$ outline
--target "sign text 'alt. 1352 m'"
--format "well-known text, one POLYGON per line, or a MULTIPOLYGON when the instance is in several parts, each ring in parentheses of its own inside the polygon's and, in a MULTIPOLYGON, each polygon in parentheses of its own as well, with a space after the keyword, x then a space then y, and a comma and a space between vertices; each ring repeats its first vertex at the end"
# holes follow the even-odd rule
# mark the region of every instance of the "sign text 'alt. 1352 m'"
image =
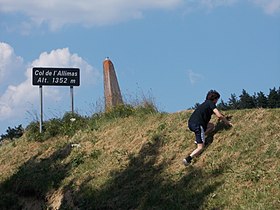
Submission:
POLYGON ((39 67, 34 67, 32 71, 32 83, 33 85, 46 86, 79 86, 80 84, 80 69, 78 68, 59 68, 39 67))

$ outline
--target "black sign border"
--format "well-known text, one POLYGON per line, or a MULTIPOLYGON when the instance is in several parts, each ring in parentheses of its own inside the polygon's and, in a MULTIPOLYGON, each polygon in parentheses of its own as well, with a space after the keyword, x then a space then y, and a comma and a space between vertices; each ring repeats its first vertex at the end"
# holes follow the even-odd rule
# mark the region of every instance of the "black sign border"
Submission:
POLYGON ((37 86, 80 86, 80 69, 78 68, 74 68, 62 67, 64 68, 56 67, 33 67, 32 70, 32 85, 37 86), (42 70, 54 72, 55 71, 77 72, 79 74, 76 76, 45 76, 47 75, 41 76, 36 76, 35 73, 36 69, 37 70, 43 71, 42 70), (40 77, 47 78, 48 78, 48 81, 53 81, 53 78, 66 78, 70 80, 66 83, 53 83, 55 82, 47 83, 43 83, 45 82, 40 83, 36 82, 40 77), (74 78, 76 82, 71 84, 70 82, 74 78))

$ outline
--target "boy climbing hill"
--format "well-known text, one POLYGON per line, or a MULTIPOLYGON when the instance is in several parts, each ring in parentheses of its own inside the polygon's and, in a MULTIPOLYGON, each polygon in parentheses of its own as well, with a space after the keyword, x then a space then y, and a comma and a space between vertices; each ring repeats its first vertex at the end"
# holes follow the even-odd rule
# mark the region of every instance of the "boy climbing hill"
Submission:
POLYGON ((213 113, 228 126, 232 126, 232 125, 220 112, 217 108, 216 105, 220 97, 220 95, 217 91, 213 90, 210 90, 207 94, 206 99, 202 104, 198 106, 189 119, 188 124, 189 129, 193 132, 195 133, 195 137, 196 137, 195 143, 197 144, 197 148, 188 156, 184 159, 183 160, 184 165, 189 165, 194 157, 198 156, 203 150, 205 143, 205 136, 213 131, 215 127, 213 123, 209 123, 211 118, 211 116, 213 113))

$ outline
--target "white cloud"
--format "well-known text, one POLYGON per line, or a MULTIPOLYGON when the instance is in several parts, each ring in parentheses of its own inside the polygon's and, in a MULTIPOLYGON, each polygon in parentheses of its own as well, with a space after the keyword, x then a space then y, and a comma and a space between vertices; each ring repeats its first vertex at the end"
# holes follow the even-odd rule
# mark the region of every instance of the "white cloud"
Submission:
MULTIPOLYGON (((237 4, 243 2, 240 0, 187 0, 186 3, 187 7, 186 9, 187 13, 193 11, 193 10, 202 9, 212 10, 218 7, 226 7, 233 6, 237 4)), ((250 4, 255 5, 256 5, 262 8, 266 14, 273 15, 280 12, 280 0, 247 0, 250 4)))
POLYGON ((74 0, 52 0, 44 1, 24 0, 26 1, 18 0, 0 0, 0 12, 7 13, 13 13, 18 12, 27 16, 31 23, 38 26, 44 23, 48 23, 51 29, 53 30, 57 29, 66 24, 83 24, 84 26, 101 25, 109 24, 129 19, 133 19, 142 17, 144 11, 151 9, 169 9, 177 6, 184 1, 182 0, 133 0, 135 1, 127 0, 82 0, 78 1, 74 0))
POLYGON ((250 0, 250 2, 251 2, 262 8, 265 12, 266 13, 270 15, 277 14, 275 13, 280 13, 280 0, 250 0))
POLYGON ((201 79, 202 81, 204 77, 200 74, 196 73, 192 70, 188 70, 188 77, 191 84, 192 85, 193 85, 201 81, 201 79))
MULTIPOLYGON (((17 25, 23 34, 27 34, 36 27, 39 27, 46 24, 52 30, 56 30, 65 25, 74 24, 80 24, 86 27, 91 27, 91 26, 112 24, 132 19, 138 19, 143 17, 145 11, 158 9, 165 10, 177 8, 181 8, 184 4, 184 9, 187 13, 194 10, 201 9, 211 10, 223 6, 232 6, 239 2, 243 2, 240 0, 133 0, 78 0, 51 0, 45 1, 23 0, 0 0, 0 13, 7 14, 19 14, 26 17, 19 23, 17 25)), ((264 11, 268 14, 274 14, 280 11, 280 0, 248 0, 246 1, 263 8, 264 11)), ((9 24, 5 26, 11 30, 18 27, 9 24)))
POLYGON ((201 6, 205 7, 209 9, 211 9, 222 6, 230 6, 237 2, 239 0, 201 0, 197 1, 201 4, 201 6))
POLYGON ((7 77, 8 79, 12 74, 17 74, 19 73, 19 69, 23 68, 23 59, 15 54, 14 50, 11 46, 6 43, 0 42, 0 80, 1 86, 5 85, 7 77))
MULTIPOLYGON (((33 66, 44 67, 50 66, 55 67, 76 67, 80 68, 81 72, 81 84, 94 84, 99 77, 99 74, 96 69, 95 69, 84 60, 76 54, 71 54, 68 48, 54 50, 49 53, 45 52, 41 53, 38 59, 34 60, 25 71, 25 80, 19 84, 15 85, 9 85, 4 93, 5 94, 0 95, 0 119, 2 120, 20 117, 24 115, 30 105, 34 104, 38 104, 39 98, 38 87, 32 86, 31 79, 31 71, 33 66)), ((49 103, 53 103, 53 101, 61 100, 65 98, 65 94, 62 90, 57 87, 44 87, 44 97, 49 103)), ((12 48, 8 44, 8 48, 12 48)), ((18 56, 13 56, 16 58, 18 56)))
POLYGON ((240 0, 187 0, 186 3, 186 9, 185 7, 186 13, 187 13, 200 9, 206 10, 210 10, 215 9, 215 8, 225 6, 223 7, 230 6, 231 6, 238 2, 240 0))
POLYGON ((0 97, 0 117, 2 121, 11 117, 13 118, 16 117, 23 116, 24 113, 26 108, 27 108, 28 102, 33 103, 35 102, 36 95, 38 95, 38 93, 35 88, 31 86, 30 79, 28 78, 27 80, 17 86, 9 85, 5 93, 0 97))

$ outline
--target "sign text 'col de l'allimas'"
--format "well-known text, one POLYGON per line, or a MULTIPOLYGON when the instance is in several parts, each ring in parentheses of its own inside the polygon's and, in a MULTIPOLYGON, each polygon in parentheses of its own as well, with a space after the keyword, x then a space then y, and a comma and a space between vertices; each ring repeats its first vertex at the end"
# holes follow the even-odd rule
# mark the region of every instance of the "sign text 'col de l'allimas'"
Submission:
POLYGON ((80 69, 78 68, 59 68, 39 67, 34 67, 32 71, 32 83, 33 85, 46 86, 79 86, 80 84, 80 69))

